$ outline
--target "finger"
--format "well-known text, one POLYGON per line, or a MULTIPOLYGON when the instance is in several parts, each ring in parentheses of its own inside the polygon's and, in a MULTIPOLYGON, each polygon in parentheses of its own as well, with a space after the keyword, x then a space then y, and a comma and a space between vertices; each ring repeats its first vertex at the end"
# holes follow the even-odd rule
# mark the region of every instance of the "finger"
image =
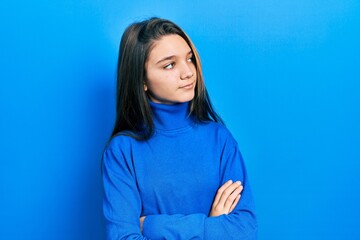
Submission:
POLYGON ((243 185, 241 183, 241 191, 240 194, 243 190, 243 185))
POLYGON ((142 233, 143 229, 143 224, 146 217, 147 216, 144 216, 140 217, 140 230, 142 233))
POLYGON ((214 200, 213 202, 213 206, 219 205, 218 204, 220 199, 223 192, 226 188, 232 184, 232 180, 230 180, 228 181, 221 186, 218 190, 214 200))
POLYGON ((238 185, 238 186, 228 197, 225 202, 224 208, 228 210, 230 213, 230 209, 234 202, 236 198, 241 192, 243 188, 241 185, 238 185))
MULTIPOLYGON (((234 192, 234 190, 241 186, 239 181, 233 183, 229 186, 223 191, 219 201, 218 205, 223 206, 225 206, 225 203, 230 195, 234 192)), ((231 206, 230 204, 229 208, 231 206)))
POLYGON ((241 197, 241 194, 237 195, 237 196, 234 201, 231 207, 230 208, 229 213, 230 213, 234 210, 238 203, 241 197))

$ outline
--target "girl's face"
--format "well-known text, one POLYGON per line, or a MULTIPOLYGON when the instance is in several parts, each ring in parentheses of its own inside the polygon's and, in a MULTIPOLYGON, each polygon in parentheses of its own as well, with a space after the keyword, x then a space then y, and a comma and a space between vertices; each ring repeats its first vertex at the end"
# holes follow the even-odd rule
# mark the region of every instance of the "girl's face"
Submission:
POLYGON ((174 35, 167 35, 156 41, 150 53, 145 66, 146 70, 146 81, 144 84, 145 91, 147 91, 150 98, 153 102, 159 103, 170 104, 191 101, 194 97, 194 91, 196 84, 197 77, 196 74, 196 69, 193 60, 193 54, 189 46, 183 38, 178 35, 172 34, 174 35))

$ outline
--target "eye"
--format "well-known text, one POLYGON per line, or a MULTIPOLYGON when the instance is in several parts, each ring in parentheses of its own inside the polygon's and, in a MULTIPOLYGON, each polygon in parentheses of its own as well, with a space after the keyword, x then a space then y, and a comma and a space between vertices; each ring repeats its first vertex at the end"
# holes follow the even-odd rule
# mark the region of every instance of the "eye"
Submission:
POLYGON ((193 56, 190 57, 186 60, 189 62, 193 62, 194 58, 193 60, 193 56))
POLYGON ((170 63, 166 65, 165 64, 164 69, 173 69, 175 64, 176 63, 170 63))

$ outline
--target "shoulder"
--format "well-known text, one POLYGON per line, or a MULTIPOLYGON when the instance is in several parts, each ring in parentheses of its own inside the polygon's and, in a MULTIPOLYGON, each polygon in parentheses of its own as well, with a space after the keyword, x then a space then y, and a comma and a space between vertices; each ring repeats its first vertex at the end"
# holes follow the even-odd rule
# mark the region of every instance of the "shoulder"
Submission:
POLYGON ((107 152, 107 151, 116 152, 118 153, 125 152, 131 148, 134 144, 137 144, 138 140, 136 140, 130 133, 124 132, 122 132, 112 137, 108 142, 105 147, 104 151, 107 152))
POLYGON ((136 149, 135 143, 136 145, 138 141, 132 137, 128 134, 123 134, 121 133, 115 136, 114 136, 109 140, 104 149, 102 157, 102 162, 104 169, 111 169, 117 172, 122 171, 120 170, 124 168, 129 170, 131 165, 132 159, 132 152, 135 147, 136 149))
POLYGON ((233 138, 232 134, 226 126, 222 124, 217 122, 212 121, 205 123, 205 124, 209 130, 210 130, 224 137, 231 138, 233 138))
POLYGON ((218 142, 223 143, 229 143, 235 145, 237 144, 235 139, 229 130, 226 126, 220 123, 212 121, 210 121, 208 122, 199 124, 201 125, 207 130, 205 131, 211 132, 217 140, 218 142))

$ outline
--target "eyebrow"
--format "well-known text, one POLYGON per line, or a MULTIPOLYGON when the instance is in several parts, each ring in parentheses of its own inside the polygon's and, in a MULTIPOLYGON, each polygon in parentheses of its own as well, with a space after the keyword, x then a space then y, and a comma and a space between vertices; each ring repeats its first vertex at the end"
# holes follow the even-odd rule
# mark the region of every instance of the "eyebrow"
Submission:
MULTIPOLYGON (((174 55, 170 55, 172 56, 168 56, 163 58, 156 63, 157 64, 158 64, 164 61, 172 59, 176 56, 174 55)), ((191 49, 187 54, 188 55, 193 53, 191 49)))

